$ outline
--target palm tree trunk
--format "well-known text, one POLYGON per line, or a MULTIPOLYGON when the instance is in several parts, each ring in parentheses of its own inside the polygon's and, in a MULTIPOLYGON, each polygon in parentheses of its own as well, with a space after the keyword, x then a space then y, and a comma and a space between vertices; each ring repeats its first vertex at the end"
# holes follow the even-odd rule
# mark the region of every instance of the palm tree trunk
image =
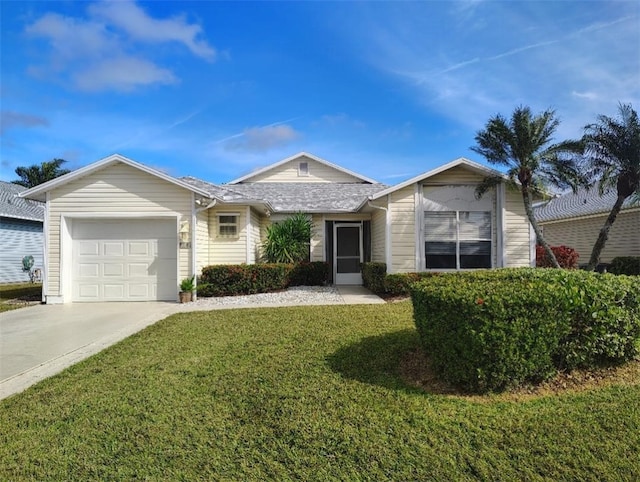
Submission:
POLYGON ((561 268, 551 248, 544 238, 535 218, 532 205, 531 194, 528 188, 522 187, 522 193, 524 204, 526 214, 535 232, 537 243, 542 245, 548 257, 555 268, 561 268))
POLYGON ((590 271, 594 271, 599 263, 601 253, 605 246, 608 236, 611 227, 615 221, 620 211, 625 200, 629 196, 625 196, 618 194, 616 201, 599 233, 599 235, 594 245, 587 268, 590 271))

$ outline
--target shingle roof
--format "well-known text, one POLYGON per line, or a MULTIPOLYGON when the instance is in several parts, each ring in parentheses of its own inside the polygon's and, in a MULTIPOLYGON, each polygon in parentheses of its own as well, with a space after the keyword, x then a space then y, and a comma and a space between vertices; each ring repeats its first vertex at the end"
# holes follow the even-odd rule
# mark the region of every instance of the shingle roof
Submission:
POLYGON ((262 201, 267 203, 273 208, 274 212, 296 212, 301 211, 310 213, 331 212, 354 212, 372 195, 387 188, 385 184, 349 183, 250 183, 227 185, 216 185, 191 177, 184 177, 183 181, 208 191, 225 202, 237 203, 262 201))
POLYGON ((27 189, 16 184, 0 181, 0 217, 4 217, 11 218, 43 222, 44 218, 44 204, 40 202, 18 197, 17 194, 27 189))
MULTIPOLYGON (((616 190, 610 190, 600 195, 598 189, 595 187, 589 190, 581 189, 576 193, 568 193, 552 199, 547 203, 536 208, 535 213, 536 219, 541 222, 585 216, 610 212, 616 200, 616 190)), ((636 206, 640 207, 640 204, 634 203, 632 197, 626 199, 623 205, 623 210, 636 206)))

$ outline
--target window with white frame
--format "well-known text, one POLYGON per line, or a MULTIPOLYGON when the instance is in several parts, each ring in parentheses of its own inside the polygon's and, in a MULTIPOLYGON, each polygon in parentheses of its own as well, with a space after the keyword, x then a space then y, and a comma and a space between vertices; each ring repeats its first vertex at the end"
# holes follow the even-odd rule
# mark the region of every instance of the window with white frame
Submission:
POLYGON ((235 213, 218 213, 218 237, 238 237, 239 214, 235 213))
POLYGON ((470 269, 491 268, 492 242, 491 212, 483 211, 424 211, 425 269, 470 269))

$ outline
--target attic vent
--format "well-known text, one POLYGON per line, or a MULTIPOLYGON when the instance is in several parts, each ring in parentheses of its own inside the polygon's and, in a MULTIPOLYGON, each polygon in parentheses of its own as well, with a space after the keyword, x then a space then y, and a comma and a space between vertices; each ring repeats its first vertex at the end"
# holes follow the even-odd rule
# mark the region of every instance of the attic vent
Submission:
POLYGON ((300 177, 309 175, 309 169, 308 162, 300 162, 299 165, 298 172, 298 176, 300 177))

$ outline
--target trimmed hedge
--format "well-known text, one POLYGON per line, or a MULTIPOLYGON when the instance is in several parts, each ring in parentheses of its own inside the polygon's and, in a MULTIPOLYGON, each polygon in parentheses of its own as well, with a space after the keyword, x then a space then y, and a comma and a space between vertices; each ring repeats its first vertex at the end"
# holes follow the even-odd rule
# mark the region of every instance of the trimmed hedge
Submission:
POLYGON ((375 293, 380 294, 384 293, 385 291, 386 263, 370 262, 366 262, 362 264, 362 272, 363 286, 375 293))
POLYGON ((640 257, 615 257, 611 262, 610 266, 608 267, 608 271, 613 274, 634 275, 640 276, 640 257))
POLYGON ((423 344, 439 376, 449 382, 474 392, 498 391, 528 382, 537 382, 553 375, 559 369, 595 366, 602 363, 622 362, 638 355, 640 335, 640 285, 633 278, 576 271, 521 268, 459 273, 446 273, 412 285, 411 292, 416 326, 423 344))
POLYGON ((235 265, 215 265, 204 267, 197 286, 197 294, 202 297, 227 296, 261 293, 282 290, 290 286, 305 285, 309 286, 326 284, 328 277, 328 264, 323 262, 306 262, 295 265, 280 263, 243 264, 235 265))
MULTIPOLYGON (((579 255, 575 249, 562 245, 560 246, 552 246, 551 249, 555 256, 561 268, 570 269, 576 269, 578 266, 579 255)), ((536 266, 544 268, 552 268, 554 267, 545 250, 541 245, 536 245, 536 266)))

